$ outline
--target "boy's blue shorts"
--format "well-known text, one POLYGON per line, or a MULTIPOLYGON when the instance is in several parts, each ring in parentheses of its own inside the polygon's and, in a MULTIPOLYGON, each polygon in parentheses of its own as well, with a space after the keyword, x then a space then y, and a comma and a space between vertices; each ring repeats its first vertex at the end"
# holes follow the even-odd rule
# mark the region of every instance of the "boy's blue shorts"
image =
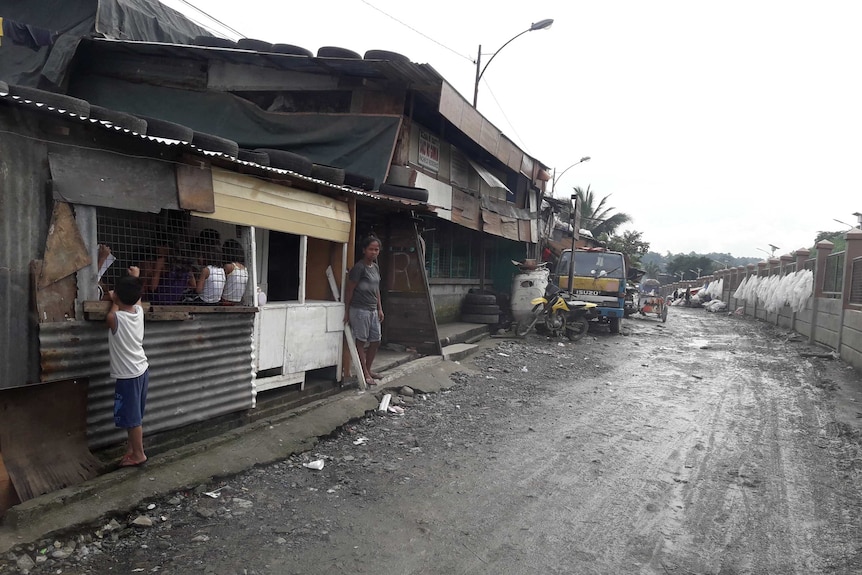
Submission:
POLYGON ((128 379, 117 379, 115 386, 114 420, 116 427, 126 429, 141 426, 145 408, 148 386, 148 369, 140 377, 128 379))

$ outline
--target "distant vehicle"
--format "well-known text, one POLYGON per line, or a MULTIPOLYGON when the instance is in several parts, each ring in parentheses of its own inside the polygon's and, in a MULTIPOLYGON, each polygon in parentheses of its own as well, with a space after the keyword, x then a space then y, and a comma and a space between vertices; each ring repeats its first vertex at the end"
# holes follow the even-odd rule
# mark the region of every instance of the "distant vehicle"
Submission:
MULTIPOLYGON (((611 333, 619 333, 621 321, 625 314, 626 282, 627 275, 623 253, 610 251, 604 248, 575 249, 572 288, 573 295, 581 300, 597 304, 597 321, 608 324, 611 333)), ((569 277, 572 260, 572 249, 567 249, 562 252, 555 270, 554 281, 563 290, 569 290, 569 277)))

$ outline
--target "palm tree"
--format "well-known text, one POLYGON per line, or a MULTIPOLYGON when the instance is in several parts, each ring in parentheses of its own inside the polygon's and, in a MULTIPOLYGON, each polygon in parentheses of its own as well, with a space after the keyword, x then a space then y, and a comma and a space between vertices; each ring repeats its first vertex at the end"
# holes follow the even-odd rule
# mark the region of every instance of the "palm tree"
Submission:
POLYGON ((597 202, 596 197, 588 184, 585 190, 577 186, 572 190, 577 194, 580 214, 580 227, 589 230, 596 239, 602 234, 612 237, 618 227, 630 221, 632 216, 621 212, 613 213, 614 207, 605 206, 610 195, 605 196, 597 202))
POLYGON ((646 277, 654 278, 658 278, 659 273, 661 273, 661 266, 657 262, 651 261, 645 264, 644 268, 646 272, 646 277))

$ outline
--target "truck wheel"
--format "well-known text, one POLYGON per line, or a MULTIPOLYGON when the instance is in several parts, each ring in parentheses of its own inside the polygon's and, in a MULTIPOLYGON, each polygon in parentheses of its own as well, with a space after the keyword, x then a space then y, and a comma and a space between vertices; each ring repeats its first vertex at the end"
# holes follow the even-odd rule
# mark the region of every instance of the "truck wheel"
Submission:
POLYGON ((614 334, 618 334, 620 331, 620 327, 621 319, 618 317, 609 317, 609 325, 610 333, 614 334))

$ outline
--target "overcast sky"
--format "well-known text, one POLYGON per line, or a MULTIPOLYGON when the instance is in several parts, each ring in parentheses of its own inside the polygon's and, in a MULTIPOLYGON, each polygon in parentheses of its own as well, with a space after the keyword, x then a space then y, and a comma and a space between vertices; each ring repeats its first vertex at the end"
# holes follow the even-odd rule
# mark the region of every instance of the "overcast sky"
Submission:
MULTIPOLYGON (((568 196, 573 186, 590 187, 599 197, 610 195, 609 204, 633 217, 632 225, 657 252, 728 252, 736 256, 765 257, 771 243, 779 247, 777 256, 812 244, 817 231, 846 229, 834 219, 856 225, 853 213, 862 210, 860 159, 862 155, 862 82, 860 76, 862 1, 727 0, 716 2, 619 0, 614 2, 533 1, 524 3, 441 0, 426 3, 389 0, 316 0, 312 2, 188 0, 247 37, 302 46, 315 52, 322 45, 342 46, 360 53, 377 48, 402 53, 415 62, 430 64, 468 100, 472 100, 476 51, 481 43, 484 62, 511 37, 546 17, 556 20, 550 29, 525 33, 500 52, 486 70, 479 92, 478 110, 536 159, 560 172, 585 155, 593 160, 570 169, 557 183, 556 196, 568 196)), ((219 27, 178 0, 162 0, 210 27, 219 27)))

